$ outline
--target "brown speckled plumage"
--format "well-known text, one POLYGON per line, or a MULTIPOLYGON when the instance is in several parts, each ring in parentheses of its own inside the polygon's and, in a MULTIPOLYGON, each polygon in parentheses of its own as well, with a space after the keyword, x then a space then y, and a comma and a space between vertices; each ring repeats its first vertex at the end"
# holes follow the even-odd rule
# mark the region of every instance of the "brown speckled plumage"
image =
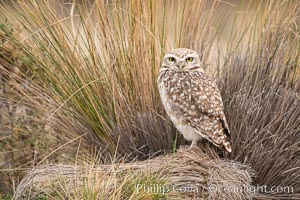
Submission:
POLYGON ((217 87, 204 72, 200 64, 199 57, 194 50, 180 48, 182 49, 176 49, 167 54, 163 62, 158 79, 158 85, 162 101, 167 112, 171 120, 179 131, 183 134, 186 139, 192 141, 192 145, 196 144, 202 137, 210 141, 218 147, 224 147, 227 151, 231 152, 231 149, 229 141, 230 133, 223 110, 223 105, 220 93, 217 87), (186 58, 193 57, 194 62, 188 62, 186 58), (174 62, 169 61, 170 56, 174 58, 174 62))

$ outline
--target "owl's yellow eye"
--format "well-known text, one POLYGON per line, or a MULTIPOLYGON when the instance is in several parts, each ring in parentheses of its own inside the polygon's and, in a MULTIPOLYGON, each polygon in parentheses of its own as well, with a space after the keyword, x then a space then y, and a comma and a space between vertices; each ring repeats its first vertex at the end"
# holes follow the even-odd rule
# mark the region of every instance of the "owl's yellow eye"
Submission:
POLYGON ((170 57, 167 59, 171 62, 175 62, 176 59, 174 57, 170 57))
POLYGON ((188 62, 193 62, 194 59, 191 57, 189 57, 185 60, 188 62))

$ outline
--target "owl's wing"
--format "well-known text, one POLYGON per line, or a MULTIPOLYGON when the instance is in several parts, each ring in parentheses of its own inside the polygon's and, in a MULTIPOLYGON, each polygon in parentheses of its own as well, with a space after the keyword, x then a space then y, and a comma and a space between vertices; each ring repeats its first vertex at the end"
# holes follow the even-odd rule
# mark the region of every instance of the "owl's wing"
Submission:
POLYGON ((206 77, 201 79, 192 80, 191 87, 194 91, 189 94, 189 98, 190 98, 192 104, 196 106, 197 112, 199 116, 197 117, 202 117, 207 116, 210 118, 218 121, 224 130, 224 132, 228 137, 230 136, 230 132, 225 116, 224 112, 224 108, 220 92, 216 84, 208 78, 206 77))
POLYGON ((181 81, 177 81, 176 85, 180 84, 180 88, 175 86, 174 92, 172 90, 170 95, 173 102, 173 110, 179 114, 185 122, 185 123, 189 125, 198 133, 216 145, 220 147, 224 146, 229 152, 231 151, 230 142, 229 144, 230 133, 226 119, 223 110, 223 105, 220 93, 215 83, 212 82, 205 74, 201 74, 202 77, 184 77, 181 81))

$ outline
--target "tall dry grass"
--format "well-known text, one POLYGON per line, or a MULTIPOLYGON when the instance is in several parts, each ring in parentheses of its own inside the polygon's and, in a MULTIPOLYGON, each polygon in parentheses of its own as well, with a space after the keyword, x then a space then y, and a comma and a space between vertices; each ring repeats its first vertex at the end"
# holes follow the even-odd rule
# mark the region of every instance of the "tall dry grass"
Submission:
MULTIPOLYGON (((22 1, 2 3, 0 9, 3 14, 1 22, 1 32, 6 44, 0 47, 5 50, 14 49, 12 53, 13 57, 1 56, 0 60, 1 74, 8 85, 14 88, 19 98, 18 104, 22 104, 33 113, 32 120, 44 126, 47 133, 43 137, 47 138, 51 136, 51 140, 38 139, 39 143, 55 142, 35 160, 34 165, 39 165, 48 161, 52 158, 62 156, 82 162, 91 158, 90 154, 99 153, 98 162, 106 163, 126 157, 128 162, 136 158, 141 160, 167 152, 174 152, 183 142, 167 118, 160 101, 156 85, 156 79, 161 59, 165 52, 175 47, 188 47, 198 51, 207 72, 218 81, 224 102, 226 115, 232 132, 233 154, 225 155, 216 149, 220 156, 249 164, 257 172, 253 184, 273 186, 285 185, 294 187, 294 194, 276 193, 266 195, 273 198, 299 198, 299 143, 300 139, 299 70, 299 3, 295 1, 243 1, 239 2, 211 1, 92 1, 81 3, 65 3, 54 1, 22 1), (11 72, 12 65, 17 68, 17 72, 11 72)), ((30 133, 35 134, 36 129, 32 125, 30 133)), ((5 95, 1 99, 8 99, 5 95)), ((206 144, 210 148, 215 148, 206 144)))

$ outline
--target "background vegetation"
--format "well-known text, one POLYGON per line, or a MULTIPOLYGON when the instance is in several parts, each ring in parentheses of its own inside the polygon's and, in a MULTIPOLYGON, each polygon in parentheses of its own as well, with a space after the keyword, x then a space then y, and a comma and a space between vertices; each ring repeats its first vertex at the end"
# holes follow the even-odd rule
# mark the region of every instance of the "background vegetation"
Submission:
POLYGON ((299 198, 300 192, 300 143, 299 29, 300 4, 296 1, 147 1, 22 1, 15 2, 1 1, 0 8, 0 96, 0 134, 1 193, 12 193, 27 169, 47 163, 69 163, 84 164, 88 163, 107 164, 114 162, 129 162, 135 159, 142 160, 166 153, 171 153, 185 143, 169 121, 164 111, 157 92, 156 80, 162 56, 171 48, 184 47, 195 49, 199 53, 207 73, 216 80, 221 91, 225 107, 225 111, 232 134, 233 154, 227 155, 205 142, 206 147, 217 152, 219 157, 233 160, 250 165, 256 173, 252 185, 291 186, 294 190, 292 194, 280 193, 267 194, 271 198, 285 199, 299 198))

